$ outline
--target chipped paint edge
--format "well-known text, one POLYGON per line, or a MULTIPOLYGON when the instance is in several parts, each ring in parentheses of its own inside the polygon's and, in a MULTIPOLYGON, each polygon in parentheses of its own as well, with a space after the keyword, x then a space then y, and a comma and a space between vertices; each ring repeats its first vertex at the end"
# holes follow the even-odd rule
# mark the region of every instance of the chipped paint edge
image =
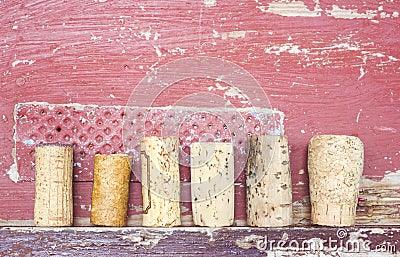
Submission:
POLYGON ((13 157, 13 162, 9 168, 6 172, 6 176, 7 174, 12 182, 17 183, 19 182, 20 178, 18 171, 18 168, 16 156, 16 145, 17 139, 16 130, 16 126, 17 122, 16 121, 17 105, 15 105, 14 108, 14 112, 13 116, 14 120, 13 131, 13 145, 11 153, 12 159, 13 157))
POLYGON ((226 107, 216 108, 194 107, 196 108, 185 106, 175 106, 171 105, 159 107, 155 107, 149 106, 151 107, 135 106, 121 106, 117 105, 113 106, 104 106, 93 104, 67 103, 69 104, 53 104, 46 102, 36 102, 34 101, 32 102, 16 103, 15 107, 17 111, 21 106, 27 105, 44 106, 49 108, 62 107, 68 107, 73 108, 76 110, 83 110, 86 108, 114 108, 119 109, 126 108, 143 109, 166 110, 189 111, 203 111, 214 112, 212 111, 219 112, 223 111, 226 112, 232 111, 241 112, 258 112, 268 114, 284 114, 276 108, 267 108, 259 107, 253 106, 255 107, 237 108, 232 108, 226 107))

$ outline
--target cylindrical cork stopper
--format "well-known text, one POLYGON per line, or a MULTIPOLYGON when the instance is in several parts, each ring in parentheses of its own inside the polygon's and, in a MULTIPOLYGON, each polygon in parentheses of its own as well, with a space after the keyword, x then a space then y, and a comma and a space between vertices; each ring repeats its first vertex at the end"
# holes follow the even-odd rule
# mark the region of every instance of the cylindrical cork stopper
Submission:
POLYGON ((232 226, 234 219, 234 153, 232 143, 199 142, 191 144, 191 186, 192 204, 193 220, 195 225, 202 226, 215 227, 232 226))
POLYGON ((250 226, 265 227, 274 227, 287 226, 292 224, 292 192, 289 156, 288 141, 286 136, 262 135, 249 136, 249 154, 247 164, 246 185, 247 183, 247 223, 250 226))
POLYGON ((146 137, 141 140, 141 156, 142 178, 143 214, 143 226, 162 227, 169 227, 181 225, 180 212, 180 184, 179 161, 179 142, 177 137, 154 137, 146 137))
POLYGON ((44 145, 35 147, 36 157, 36 188, 34 212, 34 222, 36 226, 71 226, 73 223, 73 206, 72 189, 73 167, 73 150, 71 146, 63 145, 44 145))
POLYGON ((126 226, 127 222, 127 212, 129 192, 129 182, 132 163, 132 159, 130 156, 123 154, 97 154, 94 158, 94 177, 92 194, 91 213, 90 222, 95 225, 106 226, 126 226))
POLYGON ((310 196, 312 211, 311 215, 312 223, 321 225, 334 226, 353 226, 355 221, 359 190, 359 184, 363 169, 364 151, 363 144, 359 138, 351 136, 339 135, 320 135, 312 138, 309 144, 308 155, 308 171, 310 180, 309 184, 310 188, 310 196))

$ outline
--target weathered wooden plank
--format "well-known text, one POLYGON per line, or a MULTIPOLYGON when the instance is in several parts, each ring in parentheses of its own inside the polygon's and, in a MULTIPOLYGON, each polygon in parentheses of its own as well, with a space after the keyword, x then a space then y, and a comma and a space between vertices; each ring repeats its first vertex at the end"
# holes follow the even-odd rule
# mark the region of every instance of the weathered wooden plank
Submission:
POLYGON ((400 251, 400 228, 387 228, 363 227, 347 229, 339 228, 319 228, 315 227, 303 228, 268 229, 246 228, 226 228, 222 229, 200 228, 184 228, 150 229, 137 228, 121 229, 85 228, 63 229, 11 228, 0 228, 0 240, 3 244, 0 248, 0 254, 8 256, 19 255, 47 256, 53 255, 94 256, 123 256, 135 254, 141 256, 147 255, 170 256, 174 255, 183 256, 264 256, 268 254, 275 256, 314 256, 318 254, 324 256, 340 256, 344 254, 348 256, 377 256, 396 256, 400 251))

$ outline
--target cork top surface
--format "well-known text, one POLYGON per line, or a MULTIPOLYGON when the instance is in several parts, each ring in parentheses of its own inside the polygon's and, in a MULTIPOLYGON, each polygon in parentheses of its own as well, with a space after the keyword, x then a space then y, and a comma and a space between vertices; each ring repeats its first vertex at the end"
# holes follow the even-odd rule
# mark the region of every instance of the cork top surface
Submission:
POLYGON ((250 139, 260 137, 266 137, 277 138, 281 137, 283 138, 287 138, 287 136, 285 135, 274 135, 264 134, 262 135, 249 135, 248 138, 250 139))
POLYGON ((104 157, 108 156, 121 157, 130 157, 130 155, 126 154, 95 154, 95 157, 104 157))
POLYGON ((52 146, 65 147, 72 148, 72 145, 71 144, 55 143, 44 143, 36 145, 36 147, 48 147, 52 146))
POLYGON ((357 136, 341 135, 328 134, 324 135, 318 135, 314 136, 311 138, 310 143, 315 140, 323 139, 324 140, 332 139, 341 140, 350 140, 354 142, 356 142, 362 145, 363 145, 363 143, 360 138, 356 137, 357 136))
POLYGON ((176 136, 166 136, 162 137, 156 136, 147 136, 149 137, 144 137, 140 140, 142 141, 152 139, 157 139, 161 140, 169 138, 173 140, 177 140, 179 138, 176 136))

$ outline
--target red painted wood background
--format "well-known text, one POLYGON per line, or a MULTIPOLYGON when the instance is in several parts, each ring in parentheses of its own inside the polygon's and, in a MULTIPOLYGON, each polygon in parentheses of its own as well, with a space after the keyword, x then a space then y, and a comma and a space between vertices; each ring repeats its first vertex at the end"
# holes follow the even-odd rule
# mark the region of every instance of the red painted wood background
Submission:
MULTIPOLYGON (((353 0, 333 1, 306 0, 302 1, 261 0, 245 1, 206 0, 200 1, 119 1, 103 0, 71 1, 0 1, 0 74, 1 78, 0 99, 0 224, 29 224, 33 218, 34 181, 12 181, 18 171, 14 166, 14 107, 17 103, 32 102, 95 104, 102 106, 125 106, 133 89, 148 73, 165 64, 180 58, 201 56, 222 58, 238 65, 251 73, 260 84, 273 106, 285 114, 285 134, 289 136, 296 223, 306 224, 308 220, 307 143, 314 134, 343 134, 359 136, 365 145, 365 166, 357 222, 364 224, 400 224, 400 145, 399 141, 400 123, 400 5, 398 1, 357 1, 353 0)), ((88 224, 91 182, 75 182, 75 216, 83 220, 81 224, 88 224)), ((162 100, 158 105, 169 105, 193 91, 193 87, 180 87, 162 100)), ((238 226, 245 220, 243 188, 239 186, 236 216, 238 226)), ((129 212, 134 224, 141 210, 140 194, 134 193, 132 198, 129 212)), ((140 184, 132 182, 132 188, 139 193, 140 184)), ((183 212, 190 217, 190 208, 183 212)), ((136 96, 145 98, 145 94, 136 96)))

